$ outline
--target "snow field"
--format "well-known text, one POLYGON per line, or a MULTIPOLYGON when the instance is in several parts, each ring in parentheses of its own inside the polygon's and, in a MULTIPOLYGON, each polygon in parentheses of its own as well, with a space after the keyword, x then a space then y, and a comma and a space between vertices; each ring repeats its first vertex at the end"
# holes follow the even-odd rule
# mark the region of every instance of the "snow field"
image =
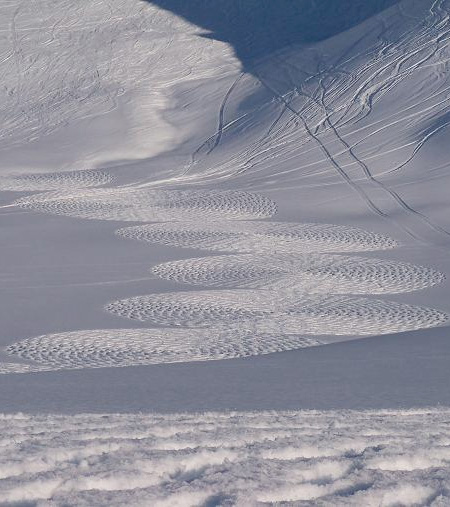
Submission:
POLYGON ((142 505, 169 506, 226 505, 249 506, 288 502, 303 505, 365 505, 369 506, 420 505, 442 506, 448 504, 450 448, 449 410, 445 409, 392 411, 366 411, 230 412, 195 414, 155 414, 5 415, 1 416, 0 502, 29 502, 35 505, 142 505))
MULTIPOLYGON (((120 157, 113 149, 105 155, 115 161, 149 157, 169 148, 176 153, 173 164, 128 165, 117 171, 125 183, 103 188, 90 188, 112 181, 104 171, 81 171, 9 174, 0 177, 0 189, 43 193, 18 198, 12 205, 28 210, 85 219, 144 223, 118 229, 117 236, 173 247, 200 249, 216 256, 158 264, 152 271, 159 278, 196 286, 196 290, 144 295, 110 302, 100 319, 118 316, 146 323, 149 329, 109 329, 109 321, 98 328, 14 340, 4 351, 29 363, 0 364, 1 373, 235 358, 325 344, 340 339, 424 329, 446 323, 449 317, 441 310, 370 298, 374 295, 403 294, 440 284, 446 276, 430 267, 350 255, 402 246, 389 236, 346 225, 270 221, 278 208, 269 191, 295 188, 302 195, 301 206, 317 205, 320 218, 331 216, 323 213, 313 188, 330 189, 319 199, 345 199, 347 215, 356 225, 367 210, 381 223, 399 226, 412 241, 421 237, 426 245, 442 244, 450 235, 428 211, 434 206, 404 196, 416 184, 417 170, 408 167, 447 124, 448 88, 445 77, 448 60, 448 1, 433 1, 425 11, 418 0, 404 2, 342 36, 304 48, 293 45, 261 60, 251 69, 239 69, 229 46, 207 37, 199 37, 200 29, 154 6, 121 0, 110 5, 104 2, 77 6, 62 1, 56 18, 52 2, 0 6, 8 22, 0 26, 0 39, 13 42, 0 64, 7 72, 2 112, 5 127, 0 143, 23 148, 26 143, 48 139, 64 126, 84 131, 84 120, 109 116, 107 122, 120 127, 111 137, 102 130, 91 138, 120 145, 120 157), (160 109, 177 126, 166 139, 160 109), (246 188, 267 190, 267 196, 241 190, 246 188), (176 149, 189 146, 182 159, 176 149), (189 125, 188 137, 180 126, 189 125), (206 125, 201 118, 216 118, 206 125)), ((90 158, 89 148, 76 146, 76 168, 90 158)), ((104 146, 95 146, 96 167, 104 166, 104 146)))
POLYGON ((15 204, 40 211, 80 217, 110 220, 169 220, 165 223, 147 224, 119 229, 117 236, 176 246, 236 252, 232 254, 158 264, 152 270, 158 277, 194 285, 213 286, 214 290, 188 291, 139 296, 111 302, 104 307, 111 314, 145 323, 156 328, 143 330, 111 329, 83 330, 65 333, 55 333, 17 341, 4 349, 7 354, 32 363, 2 363, 0 373, 21 373, 59 369, 113 367, 239 358, 325 344, 339 337, 353 337, 409 331, 443 325, 449 316, 438 310, 394 302, 351 296, 410 292, 443 282, 445 275, 431 268, 386 260, 330 254, 326 252, 358 252, 377 249, 392 249, 398 245, 391 238, 355 228, 325 224, 307 224, 257 221, 247 219, 269 217, 276 211, 276 203, 264 196, 237 191, 189 191, 136 189, 130 188, 73 190, 64 195, 60 190, 18 199, 15 204))

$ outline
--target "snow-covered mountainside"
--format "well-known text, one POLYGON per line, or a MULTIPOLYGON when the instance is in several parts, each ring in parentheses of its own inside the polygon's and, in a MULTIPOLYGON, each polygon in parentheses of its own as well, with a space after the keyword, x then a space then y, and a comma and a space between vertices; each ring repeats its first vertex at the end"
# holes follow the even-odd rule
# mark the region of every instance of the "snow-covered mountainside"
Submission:
MULTIPOLYGON (((221 411, 240 408, 244 432, 250 417, 247 410, 323 409, 398 409, 449 403, 448 362, 450 360, 450 0, 10 0, 0 5, 0 244, 2 245, 0 318, 0 411, 79 413, 221 411)), ((405 502, 441 502, 445 483, 428 475, 416 479, 425 485, 392 493, 404 479, 383 474, 370 486, 360 478, 359 455, 323 484, 320 474, 304 480, 307 489, 281 485, 255 501, 312 500, 344 490, 333 482, 344 480, 347 494, 367 504, 381 502, 388 488, 391 495, 405 495, 405 502), (272 491, 294 491, 292 498, 272 491)), ((24 491, 42 480, 50 485, 42 498, 61 493, 61 503, 70 502, 60 481, 73 481, 73 470, 56 479, 31 478, 24 491)), ((24 416, 28 428, 60 420, 72 431, 71 416, 24 416)), ((8 478, 6 501, 29 501, 33 496, 19 495, 21 480, 8 478)), ((215 505, 214 495, 196 496, 204 484, 189 490, 194 504, 215 505)), ((262 459, 262 447, 242 465, 245 469, 257 454, 271 475, 280 463, 262 459)), ((318 415, 318 426, 343 414, 318 415)), ((173 420, 154 415, 164 432, 173 420)), ((162 478, 144 478, 142 489, 156 485, 162 478)), ((17 475, 40 474, 40 469, 20 469, 17 475)), ((239 475, 238 468, 228 469, 230 483, 239 475)), ((266 485, 263 479, 253 478, 255 490, 266 485)), ((365 424, 367 414, 353 412, 365 424)), ((444 410, 431 422, 438 425, 444 410)), ((83 426, 91 416, 79 416, 83 426)))
MULTIPOLYGON (((165 246, 243 254, 183 261, 175 265, 176 273, 161 277, 201 287, 199 291, 154 292, 114 301, 114 290, 104 303, 109 313, 148 323, 145 331, 123 331, 131 348, 123 358, 118 348, 121 331, 109 331, 116 321, 99 312, 106 324, 98 328, 29 337, 8 346, 4 352, 33 363, 6 363, 4 372, 74 367, 117 366, 239 357, 318 345, 339 339, 428 328, 447 323, 448 304, 436 307, 412 304, 414 291, 442 283, 446 277, 440 259, 450 237, 447 227, 446 150, 441 148, 446 135, 448 95, 446 86, 447 12, 445 2, 434 2, 425 8, 423 2, 408 1, 383 10, 384 3, 360 10, 330 11, 323 18, 323 34, 301 29, 309 18, 312 27, 324 9, 321 3, 294 10, 271 7, 283 17, 284 34, 299 33, 300 42, 276 49, 280 42, 272 33, 272 47, 259 46, 266 54, 238 63, 239 48, 217 42, 218 35, 232 25, 230 41, 245 40, 239 34, 252 3, 211 11, 203 4, 161 3, 165 9, 134 2, 56 7, 51 3, 3 6, 10 28, 5 30, 5 75, 3 147, 6 156, 0 182, 3 191, 25 192, 5 207, 77 218, 124 222, 152 222, 118 230, 119 236, 165 246), (409 249, 417 249, 420 264, 382 258, 327 255, 396 249, 398 259, 409 249), (183 13, 182 4, 190 15, 218 27, 206 39, 199 30, 166 10, 183 13), (56 159, 66 159, 58 171, 48 171, 56 159), (358 295, 384 294, 387 298, 372 300, 358 295), (388 295, 398 293, 406 295, 391 301, 388 295), (231 24, 222 10, 240 23, 231 24), (99 170, 83 170, 88 163, 99 170), (337 20, 346 19, 339 32, 337 20), (382 12, 369 16, 376 7, 382 12)), ((260 27, 269 6, 255 8, 252 24, 260 27)), ((164 263, 152 268, 154 277, 166 272, 164 263)), ((248 46, 253 49, 259 40, 256 29, 248 46)), ((77 314, 78 329, 84 317, 77 314)))

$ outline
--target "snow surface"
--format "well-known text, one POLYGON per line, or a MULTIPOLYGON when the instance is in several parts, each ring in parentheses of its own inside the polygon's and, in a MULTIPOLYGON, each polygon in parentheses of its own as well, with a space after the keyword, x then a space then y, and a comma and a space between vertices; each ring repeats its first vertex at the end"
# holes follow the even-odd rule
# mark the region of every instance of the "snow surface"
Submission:
POLYGON ((244 506, 276 504, 381 506, 420 505, 444 506, 449 504, 450 414, 448 410, 423 410, 353 412, 349 411, 242 412, 160 415, 89 414, 70 416, 52 415, 42 416, 21 414, 0 416, 2 463, 0 467, 0 501, 20 505, 125 505, 185 506, 235 505, 244 506))
POLYGON ((414 0, 365 2, 221 0, 213 4, 207 0, 9 1, 0 4, 0 242, 0 398, 5 450, 0 460, 2 501, 112 504, 151 498, 171 505, 301 501, 328 504, 448 504, 446 410, 416 408, 450 404, 448 369, 450 358, 450 293, 449 126, 450 0, 414 0), (93 454, 81 455, 87 439, 92 439, 93 454), (194 444, 175 447, 184 438, 194 444))

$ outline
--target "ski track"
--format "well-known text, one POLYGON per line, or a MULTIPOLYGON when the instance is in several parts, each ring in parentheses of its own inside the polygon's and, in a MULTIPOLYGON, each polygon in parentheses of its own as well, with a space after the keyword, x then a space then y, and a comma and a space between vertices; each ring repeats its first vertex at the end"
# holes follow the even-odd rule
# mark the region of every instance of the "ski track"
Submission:
POLYGON ((209 412, 202 414, 156 414, 0 415, 2 457, 0 461, 0 501, 6 505, 20 504, 47 505, 149 505, 160 506, 235 505, 239 507, 276 504, 377 506, 416 505, 444 506, 449 503, 450 413, 448 409, 421 409, 416 410, 259 412, 209 412))
MULTIPOLYGON (((450 233, 444 229, 436 225, 424 214, 414 209, 404 201, 398 193, 392 190, 385 184, 373 176, 367 164, 360 159, 355 153, 354 150, 339 132, 336 126, 332 122, 329 115, 326 111, 324 100, 326 92, 322 80, 320 82, 323 89, 323 93, 321 99, 322 106, 326 117, 326 122, 329 126, 337 139, 344 147, 353 160, 358 164, 367 180, 376 187, 380 188, 387 194, 408 214, 410 214, 416 217, 426 225, 430 226, 435 232, 441 233, 446 235, 450 235, 450 233)), ((426 140, 424 140, 419 142, 415 149, 416 154, 426 140)), ((404 230, 410 233, 413 237, 417 237, 408 229, 403 226, 404 230)), ((380 208, 377 205, 376 210, 386 216, 387 216, 385 212, 381 212, 380 208)), ((375 206, 372 200, 370 200, 370 206, 375 206)), ((441 127, 429 135, 431 135, 442 128, 441 127)))
MULTIPOLYGON (((393 16, 379 15, 379 22, 341 53, 311 51, 315 56, 305 53, 299 61, 281 52, 277 56, 280 62, 278 76, 264 76, 264 63, 258 64, 253 71, 265 87, 283 107, 277 118, 268 120, 268 134, 251 142, 242 150, 221 163, 213 172, 203 173, 201 168, 191 178, 208 181, 213 178, 226 179, 250 174, 263 176, 270 168, 270 179, 289 175, 291 183, 305 166, 278 171, 278 167, 301 155, 305 156, 319 149, 325 157, 315 156, 314 166, 331 166, 343 181, 357 194, 374 213, 394 223, 413 238, 438 243, 449 237, 449 231, 410 204, 400 193, 382 180, 370 166, 373 160, 368 141, 383 130, 391 132, 394 141, 399 137, 396 129, 405 133, 419 121, 411 122, 412 117, 425 123, 450 107, 445 69, 450 59, 449 55, 448 4, 444 1, 431 7, 423 19, 409 19, 401 8, 393 16), (389 111, 391 117, 397 116, 395 122, 383 117, 384 126, 378 127, 379 120, 369 123, 376 105, 413 77, 419 76, 422 87, 426 92, 412 104, 408 95, 389 111), (366 38, 370 38, 371 31, 378 33, 372 45, 364 50, 365 61, 354 49, 366 38), (406 27, 393 37, 394 30, 403 21, 406 27), (290 91, 278 91, 279 83, 284 87, 290 82, 290 91), (432 73, 441 73, 438 80, 429 79, 432 73), (287 118, 275 130, 284 114, 287 118), (362 174, 357 176, 356 167, 362 174)), ((404 160, 384 172, 389 173, 400 171, 412 162, 425 143, 447 126, 446 122, 431 132, 405 145, 398 145, 392 150, 402 150, 411 147, 404 160)), ((235 125, 230 119, 230 126, 244 130, 251 120, 248 116, 261 111, 261 106, 240 119, 241 125, 235 125)), ((375 157, 380 158, 390 153, 391 148, 380 147, 375 157)), ((230 89, 225 99, 230 100, 230 89)))
POLYGON ((236 87, 244 75, 242 72, 239 76, 232 84, 225 95, 219 109, 219 117, 218 122, 217 131, 213 136, 208 139, 193 153, 191 157, 191 161, 184 174, 185 175, 189 172, 190 168, 196 163, 198 155, 206 148, 206 155, 210 155, 217 147, 220 143, 223 135, 224 125, 224 116, 225 112, 226 104, 233 91, 236 87))

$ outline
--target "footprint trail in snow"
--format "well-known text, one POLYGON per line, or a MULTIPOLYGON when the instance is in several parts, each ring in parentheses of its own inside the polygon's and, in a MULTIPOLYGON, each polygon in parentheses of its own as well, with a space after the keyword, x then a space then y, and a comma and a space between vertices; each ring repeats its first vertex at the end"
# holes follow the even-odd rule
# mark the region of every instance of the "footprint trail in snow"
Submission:
POLYGON ((395 249, 399 244, 389 237, 355 228, 328 224, 304 224, 254 220, 273 216, 277 205, 265 196, 237 191, 176 191, 137 189, 131 188, 114 189, 58 190, 19 199, 16 204, 34 210, 83 218, 104 220, 165 221, 123 228, 116 231, 119 237, 170 246, 228 253, 220 255, 162 263, 153 267, 152 273, 162 279, 213 289, 154 294, 110 302, 104 307, 110 314, 146 323, 149 329, 99 329, 50 334, 21 340, 8 346, 4 352, 24 362, 2 363, 0 373, 20 373, 61 369, 97 368, 227 359, 251 356, 321 345, 341 339, 422 329, 444 324, 448 315, 437 310, 385 300, 356 297, 362 295, 406 293, 440 284, 445 275, 429 267, 388 260, 348 255, 354 252, 395 249))

